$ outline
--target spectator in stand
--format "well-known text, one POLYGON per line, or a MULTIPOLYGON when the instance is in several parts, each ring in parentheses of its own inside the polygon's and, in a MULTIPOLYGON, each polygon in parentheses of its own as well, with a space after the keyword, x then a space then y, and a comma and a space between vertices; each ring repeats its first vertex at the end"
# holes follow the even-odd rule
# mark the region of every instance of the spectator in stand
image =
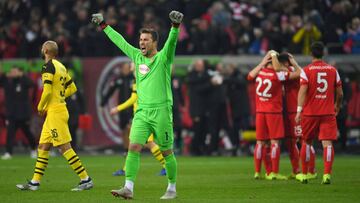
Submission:
POLYGON ((191 145, 191 151, 192 155, 203 155, 205 152, 205 140, 207 132, 207 122, 209 113, 208 110, 208 98, 210 97, 211 83, 210 81, 211 77, 208 72, 205 63, 204 59, 197 59, 194 63, 190 71, 187 76, 187 82, 189 90, 190 108, 190 113, 193 123, 193 128, 194 134, 191 145))
POLYGON ((241 131, 247 130, 249 126, 250 109, 248 91, 248 82, 246 78, 247 76, 243 74, 239 71, 234 64, 229 64, 227 68, 229 75, 225 81, 227 88, 227 97, 229 100, 231 111, 232 129, 230 134, 232 143, 234 147, 233 155, 236 155, 240 149, 239 145, 241 136, 241 131))
POLYGON ((0 159, 6 160, 12 158, 13 150, 13 144, 16 134, 17 129, 21 128, 24 134, 28 140, 31 150, 31 158, 36 158, 37 154, 35 149, 36 147, 35 139, 33 134, 30 130, 30 120, 32 111, 29 90, 35 86, 29 77, 27 77, 19 67, 14 67, 5 75, 0 71, 0 86, 4 88, 5 93, 6 119, 7 135, 6 150, 5 154, 0 159))
POLYGON ((292 39, 294 44, 301 44, 302 46, 302 54, 309 55, 310 53, 310 48, 311 44, 315 41, 318 41, 321 37, 322 35, 319 29, 311 21, 307 21, 301 29, 296 32, 292 39))
POLYGON ((347 32, 342 34, 340 38, 342 43, 343 43, 343 48, 345 53, 350 53, 359 54, 360 52, 360 18, 358 17, 354 17, 352 20, 351 24, 348 24, 347 31, 347 32))

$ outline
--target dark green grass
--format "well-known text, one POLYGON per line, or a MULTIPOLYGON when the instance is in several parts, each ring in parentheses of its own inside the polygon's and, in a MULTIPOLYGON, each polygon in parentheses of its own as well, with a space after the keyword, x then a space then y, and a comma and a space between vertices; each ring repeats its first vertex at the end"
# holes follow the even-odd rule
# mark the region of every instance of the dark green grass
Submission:
MULTIPOLYGON (((232 158, 226 157, 203 157, 199 158, 187 157, 178 157, 178 181, 177 185, 178 197, 174 202, 282 202, 360 202, 360 156, 342 156, 335 156, 334 168, 331 185, 320 185, 323 165, 320 156, 317 161, 317 166, 319 173, 318 179, 310 181, 306 186, 293 180, 279 181, 253 180, 253 161, 251 157, 232 158)), ((111 195, 109 190, 121 187, 124 182, 124 177, 112 177, 112 172, 119 167, 123 160, 121 156, 89 156, 81 155, 81 159, 95 183, 95 187, 91 191, 75 192, 69 190, 78 183, 78 178, 70 168, 62 157, 51 157, 39 191, 19 191, 15 188, 15 184, 24 182, 32 177, 34 161, 26 156, 15 156, 12 160, 4 161, 0 160, 0 202, 109 202, 117 202, 122 200, 111 195)), ((160 197, 166 189, 167 183, 166 177, 157 176, 161 166, 149 155, 143 155, 141 161, 141 168, 135 186, 134 202, 158 202, 160 197)), ((290 165, 287 157, 282 157, 280 170, 284 174, 290 174, 290 165)))

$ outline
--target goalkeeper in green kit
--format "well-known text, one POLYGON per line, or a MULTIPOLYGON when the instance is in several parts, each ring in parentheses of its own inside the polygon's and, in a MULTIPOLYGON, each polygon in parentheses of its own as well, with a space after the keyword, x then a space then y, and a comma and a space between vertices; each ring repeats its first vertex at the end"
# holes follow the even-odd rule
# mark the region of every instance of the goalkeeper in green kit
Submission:
POLYGON ((183 18, 183 14, 177 11, 171 11, 169 15, 172 25, 168 38, 162 50, 157 51, 158 33, 154 30, 150 28, 144 28, 140 30, 139 45, 139 49, 132 46, 118 33, 105 23, 103 15, 99 13, 92 15, 92 22, 100 26, 111 41, 127 55, 135 64, 135 71, 138 99, 138 107, 133 119, 132 126, 130 132, 130 141, 128 154, 126 160, 126 178, 124 187, 118 190, 112 190, 111 192, 114 196, 132 200, 134 184, 139 169, 140 161, 140 153, 150 134, 154 134, 155 141, 159 146, 162 153, 165 158, 165 165, 168 181, 168 186, 166 192, 160 199, 172 199, 176 198, 176 188, 177 162, 173 152, 173 144, 174 140, 173 129, 173 119, 172 110, 173 100, 171 88, 171 64, 173 63, 179 30, 179 26, 183 18))

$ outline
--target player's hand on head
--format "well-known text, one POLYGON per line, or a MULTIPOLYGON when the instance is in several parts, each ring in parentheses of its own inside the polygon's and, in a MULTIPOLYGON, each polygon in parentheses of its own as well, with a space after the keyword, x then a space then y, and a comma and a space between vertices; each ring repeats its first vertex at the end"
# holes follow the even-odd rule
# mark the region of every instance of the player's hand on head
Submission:
POLYGON ((94 13, 96 14, 92 14, 92 18, 91 22, 96 24, 99 25, 100 25, 100 23, 104 21, 104 18, 102 14, 100 13, 94 13))
POLYGON ((172 23, 176 24, 180 24, 182 21, 184 16, 181 12, 177 11, 173 11, 175 10, 171 11, 169 14, 169 17, 172 22, 172 23))

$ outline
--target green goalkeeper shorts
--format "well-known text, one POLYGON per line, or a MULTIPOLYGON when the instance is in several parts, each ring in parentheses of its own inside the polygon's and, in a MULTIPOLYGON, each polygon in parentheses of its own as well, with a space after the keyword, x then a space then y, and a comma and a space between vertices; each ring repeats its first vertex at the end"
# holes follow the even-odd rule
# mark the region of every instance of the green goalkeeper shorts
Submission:
POLYGON ((161 151, 169 150, 173 148, 174 137, 173 130, 173 122, 172 107, 166 106, 165 107, 155 108, 138 109, 135 114, 133 120, 130 132, 130 143, 135 144, 139 144, 144 145, 148 139, 148 138, 153 132, 155 141, 159 146, 161 151))

